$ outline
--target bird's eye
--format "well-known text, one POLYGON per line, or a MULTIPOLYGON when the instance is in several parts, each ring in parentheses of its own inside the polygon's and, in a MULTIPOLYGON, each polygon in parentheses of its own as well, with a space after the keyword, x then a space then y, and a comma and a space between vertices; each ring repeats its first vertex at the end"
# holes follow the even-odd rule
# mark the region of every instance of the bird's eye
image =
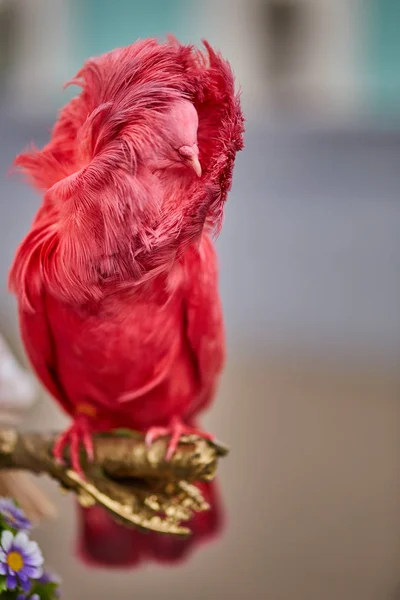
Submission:
POLYGON ((193 147, 186 145, 184 145, 177 149, 179 155, 183 158, 188 159, 192 157, 193 157, 194 153, 193 147))

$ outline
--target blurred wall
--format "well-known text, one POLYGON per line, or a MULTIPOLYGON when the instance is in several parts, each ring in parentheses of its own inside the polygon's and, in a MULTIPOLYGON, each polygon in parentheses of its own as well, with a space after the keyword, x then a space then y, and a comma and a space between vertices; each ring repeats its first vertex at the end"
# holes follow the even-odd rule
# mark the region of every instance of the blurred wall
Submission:
MULTIPOLYGON (((161 35, 171 30, 188 40, 207 37, 230 58, 242 89, 247 122, 246 151, 238 157, 234 189, 226 210, 226 224, 219 244, 222 266, 222 288, 230 337, 235 348, 302 345, 307 343, 312 348, 358 348, 365 352, 396 356, 398 328, 396 297, 396 255, 399 215, 397 199, 398 180, 395 155, 397 136, 379 129, 358 65, 362 64, 362 44, 376 4, 339 0, 334 3, 323 0, 228 0, 193 2, 120 2, 116 4, 59 0, 3 0, 3 24, 12 23, 14 34, 6 38, 2 78, 6 93, 2 106, 3 121, 2 168, 4 173, 17 153, 31 139, 43 145, 57 106, 77 90, 68 90, 62 101, 60 88, 86 56, 97 53, 141 35, 161 35), (231 291, 241 285, 241 296, 231 291)), ((6 273, 16 244, 26 230, 39 200, 15 178, 3 182, 2 222, 4 251, 2 264, 3 304, 12 306, 5 290, 6 273)))
POLYGON ((400 73, 399 69, 400 39, 398 33, 398 28, 400 20, 400 4, 395 0, 365 0, 365 19, 363 36, 364 40, 365 60, 362 72, 368 104, 375 115, 389 115, 393 117, 398 117, 400 110, 399 102, 400 92, 400 73))
POLYGON ((4 42, 3 53, 7 53, 10 68, 3 70, 4 85, 8 91, 8 108, 17 114, 48 115, 69 96, 60 94, 61 85, 73 76, 85 58, 131 42, 139 37, 154 36, 160 37, 172 32, 184 42, 198 42, 205 36, 229 57, 243 88, 244 106, 249 117, 256 113, 298 111, 326 114, 330 112, 351 113, 360 103, 360 84, 358 76, 360 56, 359 47, 365 16, 357 0, 226 0, 196 2, 192 0, 148 0, 120 0, 116 3, 72 0, 3 0, 2 14, 12 13, 14 34, 4 42))
POLYGON ((115 3, 91 0, 2 0, 0 18, 4 31, 2 38, 2 88, 7 90, 7 109, 17 115, 48 116, 74 92, 68 91, 62 95, 60 86, 72 77, 86 58, 146 36, 162 37, 171 32, 184 42, 198 43, 204 36, 228 55, 243 89, 243 101, 248 118, 255 116, 302 115, 310 118, 351 118, 388 113, 395 116, 400 82, 397 70, 397 58, 400 52, 396 27, 399 9, 396 0, 253 0, 170 0, 166 2, 159 0, 120 0, 115 3))
POLYGON ((62 95, 62 86, 70 76, 70 50, 71 40, 69 26, 69 5, 68 0, 13 0, 2 0, 12 18, 13 34, 8 41, 9 68, 3 72, 3 84, 5 91, 4 110, 23 120, 35 119, 39 117, 44 118, 55 111, 65 100, 62 95))

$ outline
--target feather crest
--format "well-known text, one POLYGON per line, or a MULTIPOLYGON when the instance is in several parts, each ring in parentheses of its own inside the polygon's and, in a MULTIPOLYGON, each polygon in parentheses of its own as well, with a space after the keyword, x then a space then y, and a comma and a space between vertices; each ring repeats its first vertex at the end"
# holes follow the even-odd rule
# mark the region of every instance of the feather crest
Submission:
POLYGON ((26 173, 34 185, 45 192, 43 204, 30 232, 19 248, 10 275, 10 287, 29 304, 29 294, 38 293, 41 285, 69 302, 95 301, 116 286, 138 286, 168 272, 187 247, 201 235, 204 227, 217 234, 221 225, 224 204, 231 184, 235 153, 243 147, 243 121, 238 94, 234 91, 234 79, 229 64, 204 41, 205 51, 181 44, 174 37, 161 44, 154 40, 145 40, 87 61, 70 84, 82 86, 81 94, 63 108, 47 145, 41 150, 34 149, 17 157, 15 164, 26 173), (149 144, 158 144, 155 131, 159 130, 162 117, 173 101, 188 98, 196 107, 199 117, 198 141, 203 174, 201 181, 179 182, 158 182, 146 170, 142 157, 149 144), (34 281, 27 275, 35 271, 34 281))

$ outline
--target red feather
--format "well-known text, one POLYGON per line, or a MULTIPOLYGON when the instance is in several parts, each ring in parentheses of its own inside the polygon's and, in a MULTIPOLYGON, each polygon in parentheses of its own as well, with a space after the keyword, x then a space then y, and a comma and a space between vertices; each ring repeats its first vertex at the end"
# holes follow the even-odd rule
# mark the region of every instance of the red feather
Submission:
MULTIPOLYGON (((18 249, 10 275, 10 287, 18 297, 22 337, 31 362, 43 383, 75 421, 67 438, 75 452, 82 437, 87 442, 87 427, 91 432, 127 426, 144 431, 156 427, 169 427, 176 418, 190 423, 213 397, 224 360, 223 320, 218 291, 216 259, 210 235, 219 231, 236 152, 242 148, 243 119, 230 65, 205 42, 205 53, 171 39, 163 45, 148 39, 88 61, 71 83, 81 85, 82 93, 63 108, 50 140, 43 150, 33 150, 17 157, 16 163, 44 193, 43 203, 29 233, 18 249), (191 112, 198 119, 197 146, 203 173, 201 178, 165 159, 177 135, 188 136, 191 112)), ((208 535, 216 514, 210 514, 210 522, 197 526, 194 539, 208 535)), ((128 545, 133 555, 120 557, 117 563, 136 562, 140 552, 128 545)), ((148 537, 143 555, 150 556, 148 537)), ((121 531, 110 524, 109 535, 121 531)), ((155 537, 154 557, 160 544, 155 537)), ((135 542, 143 538, 135 532, 135 542)), ((103 563, 97 553, 93 559, 103 563)))

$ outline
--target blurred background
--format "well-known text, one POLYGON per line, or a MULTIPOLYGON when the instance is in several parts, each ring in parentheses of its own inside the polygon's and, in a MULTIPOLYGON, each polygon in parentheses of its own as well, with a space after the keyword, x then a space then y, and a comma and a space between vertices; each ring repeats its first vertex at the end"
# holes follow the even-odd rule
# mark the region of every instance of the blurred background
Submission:
MULTIPOLYGON (((32 140, 43 146, 58 109, 76 90, 61 91, 62 84, 72 77, 85 58, 143 38, 174 33, 181 41, 198 43, 203 36, 220 49, 231 62, 243 91, 243 104, 247 121, 246 148, 238 157, 235 178, 218 247, 221 267, 221 291, 226 314, 229 360, 217 401, 204 423, 233 449, 220 473, 230 524, 222 540, 199 550, 185 566, 167 569, 153 566, 131 573, 90 572, 74 559, 75 517, 73 498, 61 496, 50 482, 42 482, 60 508, 60 518, 36 532, 47 559, 64 578, 64 598, 174 599, 331 600, 394 600, 400 598, 400 376, 398 370, 400 354, 400 201, 400 2, 393 0, 0 0, 0 329, 23 361, 14 300, 6 291, 7 273, 17 245, 27 230, 41 199, 7 171, 14 157, 32 140)), ((66 420, 46 394, 27 418, 25 428, 64 428, 66 420)))

